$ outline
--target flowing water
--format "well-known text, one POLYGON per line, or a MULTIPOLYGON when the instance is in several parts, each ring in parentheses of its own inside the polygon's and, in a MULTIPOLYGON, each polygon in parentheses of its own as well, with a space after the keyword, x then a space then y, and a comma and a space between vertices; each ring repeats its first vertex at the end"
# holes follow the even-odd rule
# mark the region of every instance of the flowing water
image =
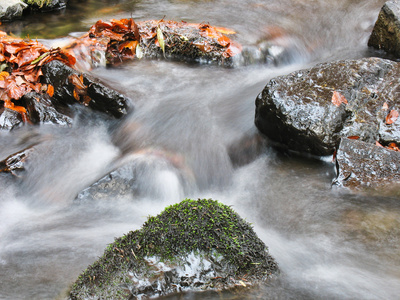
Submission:
POLYGON ((116 67, 94 69, 92 73, 131 98, 135 105, 135 112, 119 123, 106 121, 95 114, 80 109, 72 128, 59 128, 49 125, 0 133, 0 155, 2 159, 39 139, 41 143, 28 162, 23 180, 16 183, 5 176, 0 176, 0 299, 64 299, 69 286, 86 267, 97 259, 114 238, 141 227, 148 216, 157 214, 166 206, 188 197, 217 199, 229 205, 250 222, 278 262, 282 272, 279 279, 241 295, 207 293, 164 297, 171 299, 398 299, 400 292, 400 203, 392 196, 357 195, 330 187, 336 172, 330 158, 316 159, 281 153, 259 138, 254 123, 255 98, 269 80, 273 77, 329 60, 364 57, 371 54, 366 45, 371 30, 384 1, 358 0, 280 0, 258 1, 245 0, 199 1, 70 1, 70 8, 57 14, 36 15, 0 28, 21 36, 37 37, 47 43, 59 43, 67 34, 85 31, 98 19, 132 17, 137 20, 164 18, 192 22, 205 22, 234 29, 237 33, 236 39, 245 44, 253 44, 266 37, 274 37, 277 44, 292 49, 289 63, 281 66, 256 65, 229 69, 213 66, 199 66, 167 61, 133 61, 116 67), (94 201, 74 202, 76 194, 108 172, 115 161, 122 158, 135 160, 137 181, 135 194, 94 201))

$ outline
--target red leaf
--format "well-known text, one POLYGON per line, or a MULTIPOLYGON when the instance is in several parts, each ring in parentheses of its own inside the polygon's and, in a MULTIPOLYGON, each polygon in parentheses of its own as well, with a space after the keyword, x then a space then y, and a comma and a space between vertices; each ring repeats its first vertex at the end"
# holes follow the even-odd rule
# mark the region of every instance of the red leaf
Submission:
POLYGON ((397 119, 399 115, 398 111, 396 110, 391 110, 389 114, 386 117, 386 124, 390 125, 390 124, 394 123, 397 119))
POLYGON ((347 99, 340 93, 336 91, 333 91, 332 100, 331 100, 334 105, 338 107, 343 103, 346 104, 348 104, 347 99))

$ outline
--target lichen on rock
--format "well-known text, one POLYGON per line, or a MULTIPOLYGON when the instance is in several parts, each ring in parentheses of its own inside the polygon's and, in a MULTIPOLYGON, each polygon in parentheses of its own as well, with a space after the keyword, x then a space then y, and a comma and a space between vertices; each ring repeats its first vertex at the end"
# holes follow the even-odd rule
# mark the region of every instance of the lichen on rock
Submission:
POLYGON ((167 207, 162 213, 155 217, 150 217, 141 229, 130 232, 109 245, 102 257, 92 265, 88 267, 73 285, 70 294, 70 299, 127 299, 144 296, 148 297, 165 295, 183 291, 222 290, 232 288, 236 286, 251 286, 266 280, 278 272, 278 266, 274 259, 269 255, 267 247, 257 236, 251 226, 229 207, 217 201, 210 199, 202 199, 194 200, 186 199, 180 203, 167 207))

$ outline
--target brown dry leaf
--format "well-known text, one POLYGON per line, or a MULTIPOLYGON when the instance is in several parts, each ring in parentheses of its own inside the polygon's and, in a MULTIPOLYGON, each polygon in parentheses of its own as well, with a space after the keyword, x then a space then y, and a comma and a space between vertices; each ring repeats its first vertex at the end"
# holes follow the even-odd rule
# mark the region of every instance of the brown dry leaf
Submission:
POLYGON ((358 136, 349 136, 346 138, 356 140, 360 139, 360 137, 358 136))
POLYGON ((385 103, 382 105, 382 110, 387 110, 388 109, 388 105, 387 102, 383 102, 385 103))
POLYGON ((337 91, 333 91, 332 100, 331 100, 334 105, 338 107, 343 103, 346 104, 348 104, 348 102, 346 98, 339 92, 337 91))
POLYGON ((391 110, 387 116, 386 117, 386 124, 389 125, 395 122, 397 119, 399 115, 398 111, 396 110, 391 110))

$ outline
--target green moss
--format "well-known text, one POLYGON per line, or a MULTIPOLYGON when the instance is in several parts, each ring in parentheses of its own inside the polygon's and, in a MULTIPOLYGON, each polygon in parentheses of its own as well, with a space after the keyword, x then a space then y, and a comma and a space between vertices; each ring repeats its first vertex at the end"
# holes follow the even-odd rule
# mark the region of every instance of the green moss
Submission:
POLYGON ((43 8, 42 7, 50 5, 51 1, 52 0, 24 0, 25 3, 29 5, 35 5, 39 7, 39 8, 43 8))
POLYGON ((211 255, 221 257, 223 263, 229 266, 231 276, 240 275, 254 276, 260 278, 266 275, 277 272, 277 266, 273 258, 269 256, 266 246, 256 235, 251 226, 241 218, 229 207, 217 201, 208 199, 191 200, 187 199, 177 204, 168 206, 162 213, 155 217, 151 215, 140 230, 132 231, 108 246, 103 256, 82 274, 72 288, 71 299, 79 299, 79 297, 74 298, 73 295, 83 287, 95 286, 96 291, 102 286, 120 286, 124 281, 129 270, 144 270, 148 267, 143 257, 156 256, 162 260, 172 262, 176 261, 192 252, 199 253, 207 253, 211 255))

